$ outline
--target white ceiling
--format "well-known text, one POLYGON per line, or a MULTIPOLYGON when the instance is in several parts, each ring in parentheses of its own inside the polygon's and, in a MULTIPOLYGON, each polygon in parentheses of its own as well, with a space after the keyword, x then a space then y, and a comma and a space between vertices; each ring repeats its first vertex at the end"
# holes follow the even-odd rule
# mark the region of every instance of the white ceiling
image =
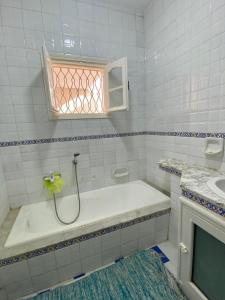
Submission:
POLYGON ((137 9, 142 10, 146 8, 150 2, 152 0, 99 0, 105 3, 108 3, 114 5, 119 5, 125 7, 129 9, 137 9))
MULTIPOLYGON (((118 2, 123 5, 130 7, 132 7, 136 9, 143 9, 147 7, 150 1, 148 0, 119 0, 118 2)), ((112 1, 114 0, 110 0, 112 1)))

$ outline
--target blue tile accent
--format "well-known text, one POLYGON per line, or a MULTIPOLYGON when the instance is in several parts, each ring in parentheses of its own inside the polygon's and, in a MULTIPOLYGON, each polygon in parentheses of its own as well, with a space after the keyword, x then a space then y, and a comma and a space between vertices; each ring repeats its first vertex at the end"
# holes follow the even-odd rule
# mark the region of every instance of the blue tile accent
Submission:
POLYGON ((168 167, 159 165, 159 168, 171 174, 173 174, 177 176, 181 177, 182 173, 182 172, 172 167, 168 167))
POLYGON ((124 259, 124 257, 122 256, 120 257, 114 261, 116 262, 114 263, 117 263, 124 259))
POLYGON ((225 209, 222 208, 217 205, 210 202, 197 195, 191 191, 190 191, 183 189, 182 190, 182 195, 187 198, 199 204, 209 210, 212 211, 217 214, 223 217, 225 217, 225 209))
POLYGON ((132 136, 136 136, 145 135, 145 131, 140 131, 142 132, 138 132, 118 133, 102 134, 96 135, 76 136, 72 137, 68 137, 50 138, 40 139, 13 141, 6 141, 0 142, 0 147, 8 147, 15 146, 28 145, 43 144, 56 143, 69 142, 73 142, 85 140, 105 139, 110 138, 127 137, 132 136))
POLYGON ((38 249, 19 255, 7 258, 1 259, 0 262, 0 267, 1 267, 15 263, 35 257, 43 255, 60 249, 65 248, 77 243, 97 237, 131 226, 151 219, 160 216, 164 215, 169 213, 171 209, 168 209, 148 215, 137 218, 127 222, 122 223, 106 228, 87 234, 71 239, 54 244, 49 246, 38 249))
POLYGON ((166 132, 150 131, 146 131, 145 134, 148 135, 165 136, 172 136, 187 137, 204 138, 208 137, 212 137, 225 138, 225 133, 213 133, 195 132, 166 132))
POLYGON ((41 295, 51 291, 51 289, 47 289, 47 290, 42 291, 36 295, 41 295))
POLYGON ((150 249, 154 250, 158 255, 159 253, 161 260, 165 265, 165 263, 169 262, 169 259, 162 251, 158 246, 155 246, 150 249))
POLYGON ((136 131, 138 132, 117 133, 113 133, 94 135, 77 136, 69 137, 48 138, 36 139, 26 140, 4 141, 0 142, 0 147, 8 147, 25 145, 46 144, 52 143, 73 142, 85 140, 114 138, 123 137, 128 137, 145 135, 156 136, 166 136, 189 137, 201 138, 212 137, 225 138, 225 133, 214 133, 192 132, 169 132, 147 131, 136 131))
POLYGON ((82 273, 76 276, 72 278, 75 280, 81 278, 81 277, 85 276, 85 273, 82 273))

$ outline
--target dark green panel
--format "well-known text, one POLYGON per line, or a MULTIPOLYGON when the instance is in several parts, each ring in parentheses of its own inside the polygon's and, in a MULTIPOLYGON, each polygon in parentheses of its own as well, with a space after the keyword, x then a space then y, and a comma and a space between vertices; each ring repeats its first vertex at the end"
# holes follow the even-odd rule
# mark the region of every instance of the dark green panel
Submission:
POLYGON ((205 294, 208 299, 213 300, 225 300, 225 244, 221 242, 205 231, 196 225, 195 226, 194 232, 193 267, 192 280, 199 289, 205 294))

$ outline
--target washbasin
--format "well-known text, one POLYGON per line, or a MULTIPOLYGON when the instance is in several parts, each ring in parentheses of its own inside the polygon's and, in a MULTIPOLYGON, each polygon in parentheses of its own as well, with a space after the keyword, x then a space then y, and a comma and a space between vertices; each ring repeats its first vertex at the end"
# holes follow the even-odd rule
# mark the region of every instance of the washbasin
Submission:
POLYGON ((225 198, 225 177, 224 177, 220 176, 222 177, 217 177, 210 179, 207 183, 207 184, 211 190, 217 194, 219 196, 223 198, 225 198))

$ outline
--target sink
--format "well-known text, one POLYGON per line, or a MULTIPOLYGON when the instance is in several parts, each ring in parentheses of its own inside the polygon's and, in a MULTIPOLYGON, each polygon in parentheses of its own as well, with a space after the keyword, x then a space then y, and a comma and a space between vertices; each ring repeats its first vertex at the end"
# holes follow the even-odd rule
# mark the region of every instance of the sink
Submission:
POLYGON ((219 196, 223 198, 225 198, 225 177, 217 177, 210 179, 207 183, 208 187, 215 193, 219 196))

